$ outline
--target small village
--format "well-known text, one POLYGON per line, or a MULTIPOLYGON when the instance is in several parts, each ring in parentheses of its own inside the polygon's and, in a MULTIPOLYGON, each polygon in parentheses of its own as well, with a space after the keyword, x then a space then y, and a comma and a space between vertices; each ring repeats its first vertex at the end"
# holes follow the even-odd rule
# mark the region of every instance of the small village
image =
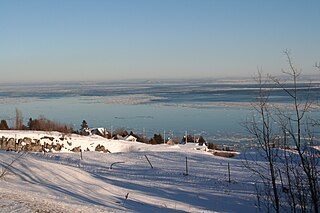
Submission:
MULTIPOLYGON (((211 143, 207 143, 202 136, 191 135, 186 133, 180 140, 176 137, 172 138, 172 137, 165 138, 160 134, 155 134, 152 138, 148 139, 145 135, 137 134, 131 131, 129 132, 123 128, 118 128, 111 132, 105 128, 89 128, 88 124, 84 119, 82 122, 79 130, 74 131, 70 126, 49 120, 41 116, 39 118, 35 119, 30 118, 27 125, 24 125, 22 119, 22 112, 16 108, 16 124, 14 128, 9 128, 6 120, 0 120, 0 130, 12 130, 35 131, 40 131, 45 132, 56 131, 62 135, 57 139, 55 139, 48 134, 48 136, 44 136, 40 138, 32 139, 27 137, 17 138, 16 135, 8 138, 4 137, 0 138, 0 149, 4 150, 44 152, 61 151, 64 145, 63 142, 67 142, 69 145, 68 138, 71 138, 71 134, 74 134, 84 136, 98 136, 110 140, 116 140, 132 142, 137 142, 154 145, 159 144, 173 145, 182 144, 193 143, 200 147, 204 147, 205 150, 219 156, 232 157, 238 153, 227 146, 219 145, 211 143)), ((102 145, 98 144, 93 151, 111 152, 102 145)), ((80 147, 73 147, 70 151, 74 152, 89 151, 89 149, 84 149, 80 147)))

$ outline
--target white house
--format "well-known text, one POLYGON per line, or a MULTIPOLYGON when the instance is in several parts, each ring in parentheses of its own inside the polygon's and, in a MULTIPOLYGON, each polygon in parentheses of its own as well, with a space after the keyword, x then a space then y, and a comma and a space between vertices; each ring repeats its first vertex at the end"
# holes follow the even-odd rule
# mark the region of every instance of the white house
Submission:
POLYGON ((123 140, 130 141, 136 142, 137 140, 137 138, 131 135, 128 136, 123 140))

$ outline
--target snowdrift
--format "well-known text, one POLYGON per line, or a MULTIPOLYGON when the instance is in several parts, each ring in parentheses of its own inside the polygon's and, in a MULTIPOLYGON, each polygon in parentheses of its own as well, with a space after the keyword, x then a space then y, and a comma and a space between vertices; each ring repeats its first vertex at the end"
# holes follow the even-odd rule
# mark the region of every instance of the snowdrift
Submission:
POLYGON ((19 151, 22 150, 38 152, 79 152, 80 150, 85 151, 92 151, 115 152, 125 152, 138 150, 144 147, 144 144, 138 143, 133 145, 132 142, 120 140, 109 140, 104 138, 97 135, 83 136, 75 134, 64 134, 57 132, 29 131, 1 130, 0 133, 0 148, 6 150, 15 150, 19 151))

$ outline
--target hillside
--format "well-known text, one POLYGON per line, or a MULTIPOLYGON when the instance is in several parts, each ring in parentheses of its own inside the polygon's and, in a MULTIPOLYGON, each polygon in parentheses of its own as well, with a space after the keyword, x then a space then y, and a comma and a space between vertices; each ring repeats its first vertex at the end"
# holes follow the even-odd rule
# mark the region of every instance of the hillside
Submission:
MULTIPOLYGON (((0 181, 0 212, 206 212, 210 211, 225 212, 256 212, 255 202, 256 198, 254 187, 254 179, 244 167, 240 156, 236 159, 231 159, 218 157, 199 149, 195 144, 179 145, 149 145, 133 142, 109 140, 96 136, 87 136, 69 135, 64 140, 60 140, 64 146, 60 152, 51 153, 29 152, 24 154, 8 151, 0 151, 1 169, 18 157, 6 175, 0 181), (70 152, 71 149, 80 145, 85 150, 94 150, 97 144, 102 145, 112 153, 87 151, 83 152, 83 160, 80 160, 80 154, 70 152), (231 169, 231 182, 228 182, 227 167, 229 162, 231 169), (188 175, 185 175, 186 171, 186 156, 188 161, 188 175), (145 156, 149 159, 153 167, 151 168, 145 156)), ((22 138, 27 137, 33 139, 46 137, 61 138, 60 133, 0 131, 0 136, 22 138)))

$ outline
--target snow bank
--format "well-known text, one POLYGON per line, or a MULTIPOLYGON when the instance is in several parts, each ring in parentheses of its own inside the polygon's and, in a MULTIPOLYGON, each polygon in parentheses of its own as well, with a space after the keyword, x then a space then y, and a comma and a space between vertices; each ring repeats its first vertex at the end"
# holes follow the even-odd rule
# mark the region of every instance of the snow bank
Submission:
POLYGON ((83 136, 75 134, 64 134, 57 132, 32 131, 0 130, 0 138, 12 139, 17 144, 21 145, 21 149, 27 145, 27 143, 31 144, 40 143, 41 146, 50 145, 49 148, 44 147, 46 151, 52 151, 69 152, 77 150, 90 151, 98 151, 97 148, 102 146, 105 148, 102 150, 107 150, 110 152, 123 152, 138 151, 147 145, 139 143, 134 144, 132 142, 117 140, 111 140, 101 137, 97 135, 83 136), (60 150, 54 150, 51 145, 57 145, 57 144, 61 145, 60 150))
MULTIPOLYGON (((256 212, 254 182, 250 174, 243 166, 242 161, 218 157, 196 149, 194 144, 178 145, 173 146, 165 145, 148 145, 131 142, 105 140, 98 137, 89 137, 87 141, 80 137, 71 136, 73 143, 91 143, 104 141, 106 145, 110 143, 109 149, 113 148, 114 153, 84 152, 82 161, 78 153, 35 153, 29 152, 22 158, 15 162, 5 178, 0 181, 0 212, 114 212, 242 212, 256 212), (231 182, 228 182, 227 173, 227 166, 229 162, 232 171, 231 182), (126 149, 135 149, 139 152, 121 152, 126 149), (188 160, 188 175, 185 175, 186 171, 186 156, 188 160), (145 156, 147 156, 153 167, 151 168, 145 156)), ((20 154, 16 152, 8 152, 1 150, 0 155, 0 170, 20 154)))

